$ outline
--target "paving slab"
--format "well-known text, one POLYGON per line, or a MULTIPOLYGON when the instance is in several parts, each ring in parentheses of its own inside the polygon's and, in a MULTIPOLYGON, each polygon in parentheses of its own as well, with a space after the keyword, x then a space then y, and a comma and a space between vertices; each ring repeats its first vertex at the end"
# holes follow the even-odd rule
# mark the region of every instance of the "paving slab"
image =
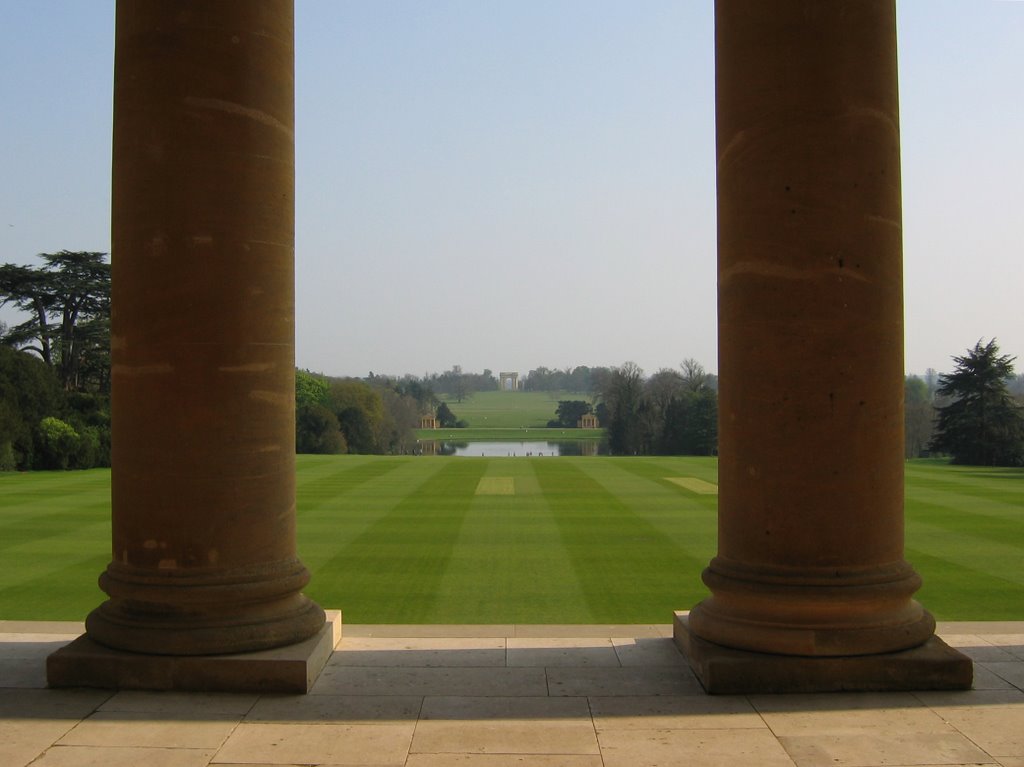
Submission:
POLYGON ((509 666, 538 667, 570 666, 577 667, 617 667, 621 665, 610 638, 560 637, 538 638, 515 637, 507 639, 507 662, 509 666))
POLYGON ((32 762, 78 724, 77 719, 44 719, 40 718, 26 719, 5 719, 0 722, 0 765, 7 767, 24 767, 32 762))
POLYGON ((511 719, 522 720, 557 719, 592 720, 589 704, 586 698, 556 698, 544 696, 526 697, 499 696, 491 697, 461 696, 445 695, 425 697, 420 717, 421 721, 434 720, 458 721, 511 719))
POLYGON ((85 622, 73 621, 36 621, 14 620, 0 620, 0 632, 29 633, 39 632, 43 633, 60 634, 66 636, 69 641, 85 631, 85 622))
POLYGON ((74 689, 59 690, 38 688, 40 689, 4 689, 0 695, 0 719, 5 720, 38 719, 69 719, 76 722, 86 717, 95 711, 114 694, 110 690, 74 689))
POLYGON ((214 749, 137 748, 130 747, 53 746, 39 759, 32 763, 31 767, 141 767, 206 767, 215 753, 214 749))
POLYGON ((45 655, 37 658, 0 658, 0 688, 42 689, 47 686, 45 655))
POLYGON ((984 707, 944 707, 941 712, 944 719, 958 731, 990 755, 1000 758, 1005 757, 1024 757, 1024 702, 1013 705, 992 705, 984 707))
POLYGON ((951 765, 991 763, 992 758, 961 734, 951 730, 945 733, 909 731, 898 727, 865 728, 860 731, 837 734, 827 731, 811 734, 779 737, 779 741, 798 767, 862 767, 866 765, 951 765))
POLYGON ((529 637, 534 638, 573 638, 582 637, 597 638, 620 637, 672 637, 672 626, 668 624, 574 624, 557 625, 553 624, 518 624, 509 636, 519 638, 529 637))
POLYGON ((936 625, 936 633, 941 636, 960 634, 1014 634, 1024 636, 1024 621, 938 621, 936 625))
POLYGON ((405 764, 415 727, 415 722, 394 724, 300 724, 244 723, 238 726, 212 760, 212 764, 229 764, 376 765, 400 767, 405 764))
POLYGON ((975 660, 974 689, 958 691, 707 696, 669 638, 655 625, 633 632, 624 627, 524 626, 473 627, 346 627, 346 635, 310 694, 149 692, 42 688, 39 673, 50 644, 67 642, 59 627, 19 621, 14 630, 0 631, 0 767, 121 767, 143 763, 147 767, 280 767, 386 765, 410 767, 633 767, 745 765, 800 767, 916 767, 936 765, 1024 766, 1024 623, 949 624, 949 643, 975 660), (33 687, 11 687, 22 677, 33 687), (4 687, 4 662, 10 663, 4 687))
POLYGON ((987 664, 979 662, 974 664, 974 680, 971 689, 978 690, 1020 689, 985 666, 987 664))
POLYGON ((794 767, 794 763, 773 735, 767 729, 745 731, 743 738, 737 737, 734 730, 697 729, 693 730, 606 730, 598 733, 605 767, 721 767, 735 767, 753 765, 760 767, 794 767))
POLYGON ((565 754, 553 755, 491 754, 446 754, 410 754, 406 767, 605 767, 600 755, 569 755, 565 754))
POLYGON ((671 666, 667 667, 593 668, 572 667, 547 668, 548 687, 552 696, 630 696, 647 695, 651 696, 670 695, 704 695, 703 690, 693 673, 687 667, 671 666))
POLYGON ((991 641, 991 637, 969 634, 967 635, 955 635, 943 637, 944 641, 951 647, 955 648, 975 661, 1010 661, 1019 660, 1005 648, 991 641))
POLYGON ((763 694, 746 696, 762 714, 812 712, 852 712, 863 711, 869 713, 876 710, 924 710, 917 695, 930 693, 959 695, 966 694, 971 691, 927 691, 920 693, 903 691, 883 692, 869 692, 802 693, 779 695, 763 694))
POLYGON ((600 754, 587 700, 580 698, 519 697, 483 698, 445 696, 426 698, 411 750, 416 753, 568 754, 596 755, 600 754))
POLYGON ((976 706, 981 707, 1000 705, 1024 704, 1024 691, 1011 687, 1007 689, 955 691, 928 691, 913 693, 922 703, 930 708, 939 712, 948 707, 961 708, 976 706))
POLYGON ((371 638, 346 636, 341 640, 328 664, 352 666, 386 666, 393 667, 410 666, 487 667, 504 666, 506 662, 506 638, 466 637, 371 638))
POLYGON ((535 696, 547 694, 547 681, 544 668, 404 668, 327 666, 311 690, 310 694, 359 695, 443 695, 448 694, 474 696, 535 696))
POLYGON ((49 633, 41 631, 21 631, 19 632, 0 632, 0 657, 36 657, 43 656, 66 644, 76 637, 61 633, 49 633))
POLYGON ((478 637, 503 638, 515 635, 515 624, 452 624, 442 625, 420 624, 355 624, 344 626, 344 637, 409 638, 455 638, 464 637, 469 638, 478 637))
POLYGON ((125 746, 149 748, 217 749, 238 725, 238 719, 226 719, 222 717, 204 719, 198 715, 177 719, 159 718, 148 712, 98 712, 79 723, 58 741, 59 745, 116 747, 125 746))
POLYGON ((173 691, 152 692, 127 690, 114 693, 98 708, 101 712, 142 712, 174 719, 196 716, 204 718, 216 718, 220 715, 236 720, 249 712, 259 699, 258 695, 241 693, 188 693, 173 691))
POLYGON ((744 696, 699 696, 680 696, 590 697, 590 705, 595 727, 598 731, 618 729, 767 729, 767 724, 744 696))
POLYGON ((398 695, 362 696, 316 694, 301 696, 264 696, 245 717, 246 722, 310 723, 323 722, 333 722, 349 724, 363 724, 416 721, 419 717, 423 702, 423 696, 398 695))
POLYGON ((1024 690, 1024 661, 1014 661, 1010 662, 998 661, 989 662, 987 661, 976 664, 1019 689, 1024 690))
POLYGON ((625 667, 632 666, 688 666, 685 658, 679 651, 671 637, 638 637, 636 638, 612 638, 611 642, 621 665, 625 667))

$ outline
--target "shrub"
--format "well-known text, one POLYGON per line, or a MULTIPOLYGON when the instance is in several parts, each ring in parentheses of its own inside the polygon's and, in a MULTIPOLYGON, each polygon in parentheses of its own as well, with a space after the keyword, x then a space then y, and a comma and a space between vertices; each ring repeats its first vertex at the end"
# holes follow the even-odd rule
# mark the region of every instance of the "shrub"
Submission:
POLYGON ((79 448, 80 436, 71 425, 55 417, 45 417, 39 422, 38 433, 38 453, 37 458, 38 468, 57 470, 64 470, 68 469, 79 448))

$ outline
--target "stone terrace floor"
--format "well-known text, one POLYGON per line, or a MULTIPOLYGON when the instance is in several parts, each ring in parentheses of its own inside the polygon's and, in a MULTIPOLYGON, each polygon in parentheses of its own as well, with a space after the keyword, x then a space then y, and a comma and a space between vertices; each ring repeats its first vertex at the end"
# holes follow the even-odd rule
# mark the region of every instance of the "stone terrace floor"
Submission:
POLYGON ((953 693, 873 693, 721 697, 705 695, 670 640, 670 626, 343 626, 344 637, 309 695, 197 694, 45 689, 45 656, 82 632, 82 624, 0 621, 0 766, 5 767, 196 767, 238 765, 391 765, 407 767, 611 767, 615 766, 906 767, 913 765, 978 765, 1024 767, 1024 623, 940 623, 940 636, 975 659, 975 690, 953 693))

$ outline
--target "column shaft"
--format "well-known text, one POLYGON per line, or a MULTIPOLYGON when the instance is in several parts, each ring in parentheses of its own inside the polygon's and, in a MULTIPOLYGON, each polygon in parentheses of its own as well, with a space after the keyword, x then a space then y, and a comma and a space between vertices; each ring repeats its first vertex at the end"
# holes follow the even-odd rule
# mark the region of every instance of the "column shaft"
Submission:
POLYGON ((293 13, 291 0, 121 0, 117 3, 114 111, 112 257, 113 558, 100 582, 110 599, 89 616, 86 632, 97 641, 120 650, 173 655, 231 653, 291 644, 318 632, 324 612, 300 593, 310 576, 296 556, 294 464, 294 146, 293 13))
POLYGON ((817 656, 881 653, 919 646, 933 634, 934 620, 911 598, 921 581, 903 558, 903 341, 901 201, 895 17, 893 0, 718 0, 716 7, 716 80, 718 177, 720 431, 719 552, 703 576, 713 595, 694 609, 688 622, 694 634, 713 643, 759 652, 817 656))

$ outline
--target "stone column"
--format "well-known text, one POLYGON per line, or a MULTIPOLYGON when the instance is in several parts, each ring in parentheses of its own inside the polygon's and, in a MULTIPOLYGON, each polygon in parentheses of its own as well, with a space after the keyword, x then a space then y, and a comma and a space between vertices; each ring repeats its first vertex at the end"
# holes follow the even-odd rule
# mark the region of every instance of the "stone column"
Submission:
POLYGON ((87 618, 87 636, 109 648, 161 655, 236 653, 292 644, 319 632, 324 612, 300 593, 310 576, 296 555, 294 464, 294 177, 293 12, 291 0, 121 0, 117 3, 114 102, 112 257, 113 559, 99 582, 110 598, 87 618))
MULTIPOLYGON (((903 557, 903 330, 901 204, 895 13, 892 0, 716 0, 716 76, 719 291, 720 445, 719 550, 703 575, 712 595, 693 610, 679 633, 720 646, 767 654, 826 657, 890 653, 920 646, 933 636, 934 620, 912 597, 922 581, 903 557)), ((819 683, 788 688, 824 689, 819 683)))

